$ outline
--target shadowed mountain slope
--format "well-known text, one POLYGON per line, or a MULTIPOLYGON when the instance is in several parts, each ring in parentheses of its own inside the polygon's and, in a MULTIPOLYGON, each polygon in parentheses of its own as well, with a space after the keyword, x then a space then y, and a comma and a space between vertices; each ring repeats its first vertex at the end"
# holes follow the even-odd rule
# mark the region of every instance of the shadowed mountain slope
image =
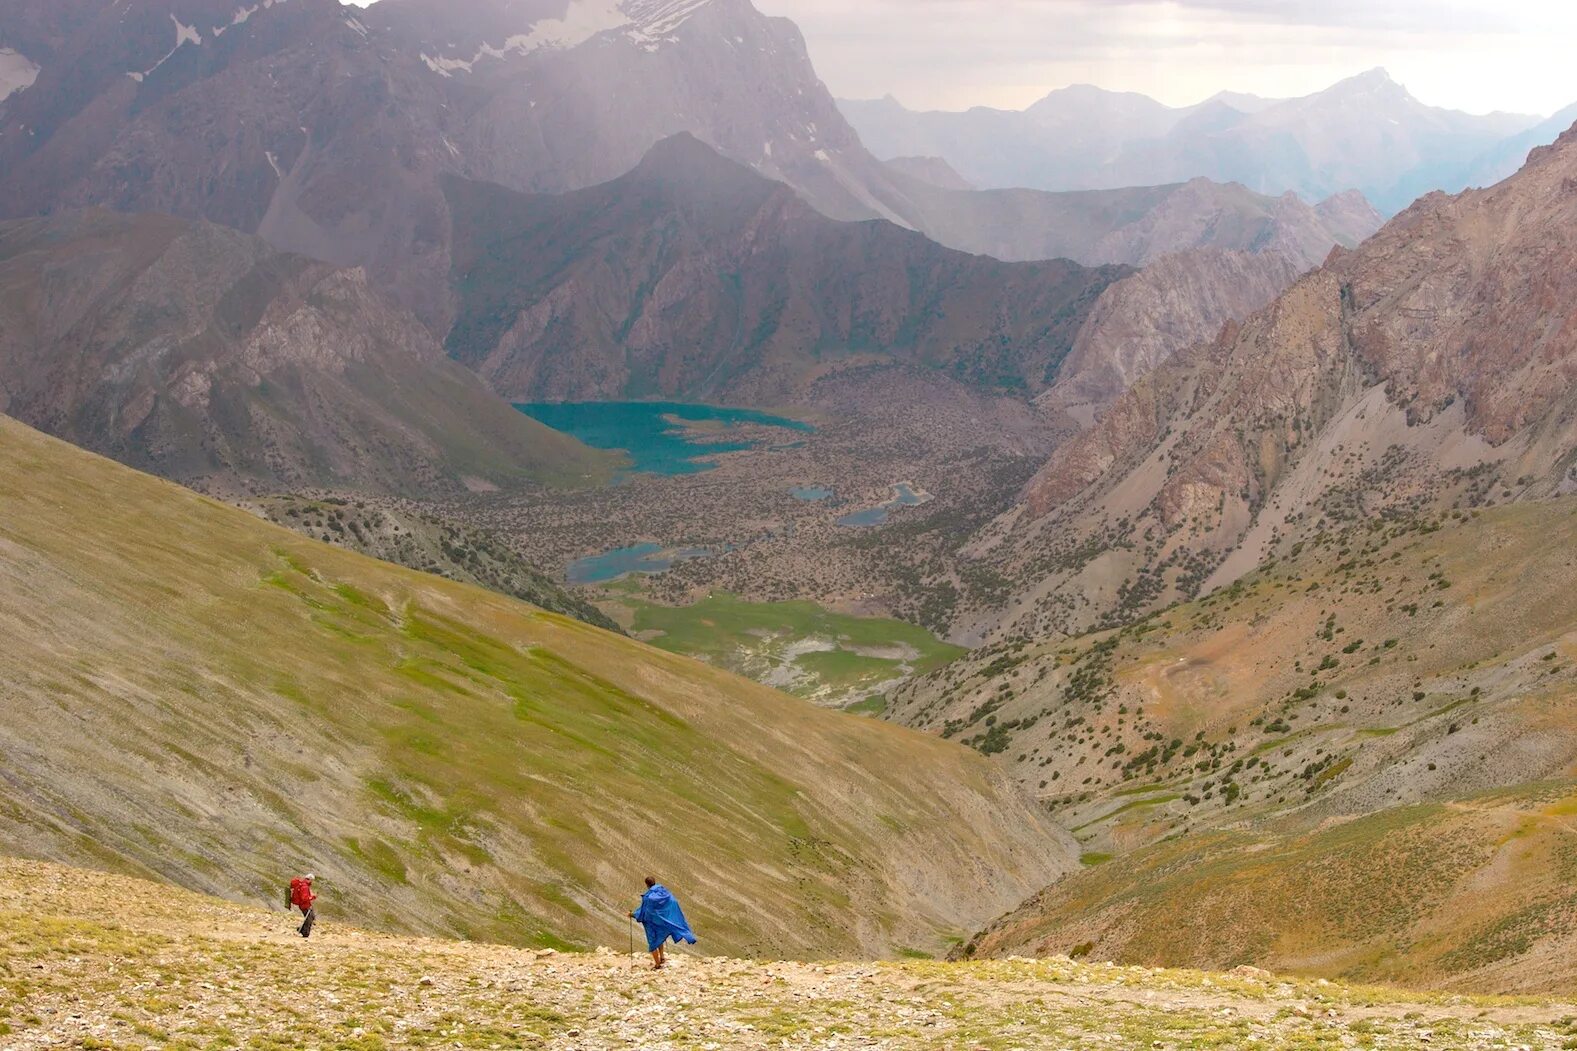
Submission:
POLYGON ((437 332, 448 326, 449 218, 440 179, 451 174, 533 192, 561 192, 598 184, 627 172, 661 138, 688 131, 767 176, 788 183, 823 212, 843 219, 902 216, 906 206, 887 169, 864 149, 815 75, 798 29, 786 19, 764 17, 748 0, 389 0, 361 10, 326 0, 239 5, 231 0, 145 0, 111 6, 89 0, 0 0, 0 25, 14 25, 38 80, 0 103, 0 219, 89 205, 201 218, 258 234, 283 249, 367 270, 437 332))
POLYGON ((326 486, 409 493, 540 482, 571 483, 606 476, 611 459, 518 414, 448 358, 415 318, 368 285, 366 274, 278 252, 260 240, 218 226, 153 215, 129 216, 93 210, 0 224, 0 410, 69 441, 168 477, 223 488, 326 486))
POLYGON ((1067 261, 1009 264, 956 252, 887 222, 840 223, 815 212, 790 190, 723 158, 689 135, 659 143, 635 171, 606 185, 559 196, 514 194, 502 188, 454 180, 446 184, 455 224, 455 284, 461 310, 447 341, 450 354, 475 368, 495 389, 511 397, 582 398, 656 394, 739 399, 768 404, 790 398, 821 368, 859 356, 924 365, 981 387, 1037 392, 1050 382, 1096 297, 1127 268, 1088 269, 1067 261))
POLYGON ((254 902, 277 902, 281 872, 311 869, 327 877, 339 916, 385 928, 532 944, 623 942, 629 897, 644 872, 683 874, 687 907, 712 951, 801 956, 890 954, 905 946, 932 952, 1064 872, 1069 856, 1063 835, 976 755, 910 731, 817 709, 741 679, 482 590, 377 562, 306 539, 0 418, 0 676, 6 684, 0 838, 6 851, 133 872, 254 902))

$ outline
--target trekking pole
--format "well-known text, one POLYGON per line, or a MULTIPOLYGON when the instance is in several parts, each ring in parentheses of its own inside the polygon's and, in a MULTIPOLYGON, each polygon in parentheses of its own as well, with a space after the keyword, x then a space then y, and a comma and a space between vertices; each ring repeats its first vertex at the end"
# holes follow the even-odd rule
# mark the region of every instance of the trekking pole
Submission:
POLYGON ((627 969, 633 973, 634 967, 634 933, 635 921, 632 915, 628 918, 629 932, 629 952, 627 958, 627 969))

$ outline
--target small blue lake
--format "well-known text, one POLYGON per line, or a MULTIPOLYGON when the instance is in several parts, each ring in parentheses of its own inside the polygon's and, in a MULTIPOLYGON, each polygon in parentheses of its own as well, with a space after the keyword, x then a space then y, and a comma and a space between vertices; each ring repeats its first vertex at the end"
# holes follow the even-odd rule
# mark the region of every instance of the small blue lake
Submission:
POLYGON ((806 502, 821 502, 829 499, 834 495, 834 491, 827 488, 813 486, 795 487, 791 491, 792 495, 798 500, 806 502))
POLYGON ((917 506, 927 501, 929 497, 920 495, 907 483, 900 483, 892 487, 894 494, 893 499, 876 507, 844 515, 836 520, 839 526, 854 528, 869 528, 884 524, 892 511, 899 508, 917 506))
MULTIPOLYGON (((715 455, 760 447, 761 443, 727 435, 739 425, 752 424, 775 427, 798 433, 814 433, 811 424, 754 410, 672 402, 568 402, 518 404, 516 408, 550 427, 570 435, 595 448, 621 450, 629 454, 633 472, 666 475, 696 474, 716 467, 715 455), (709 432, 703 436, 674 423, 673 419, 708 426, 709 432)), ((801 443, 786 441, 782 447, 794 447, 801 443)))
POLYGON ((643 543, 583 558, 570 564, 566 572, 566 580, 573 585, 583 585, 607 583, 634 573, 653 574, 665 572, 676 562, 706 557, 712 552, 697 548, 670 549, 654 543, 643 543))

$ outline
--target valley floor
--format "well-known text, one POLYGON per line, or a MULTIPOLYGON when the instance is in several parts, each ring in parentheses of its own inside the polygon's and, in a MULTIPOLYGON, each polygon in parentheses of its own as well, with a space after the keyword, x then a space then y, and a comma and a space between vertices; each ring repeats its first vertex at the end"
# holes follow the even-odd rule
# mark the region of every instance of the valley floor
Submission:
POLYGON ((759 962, 676 954, 671 969, 656 975, 619 951, 577 955, 387 936, 342 927, 332 915, 332 885, 326 882, 320 933, 303 943, 283 913, 241 906, 140 881, 25 861, 0 860, 0 883, 9 890, 0 918, 0 1047, 11 1048, 607 1048, 901 1048, 1074 1049, 1559 1048, 1572 1046, 1577 1005, 1538 1000, 1485 1000, 1282 980, 1254 971, 1223 975, 1050 961, 853 963, 759 962))

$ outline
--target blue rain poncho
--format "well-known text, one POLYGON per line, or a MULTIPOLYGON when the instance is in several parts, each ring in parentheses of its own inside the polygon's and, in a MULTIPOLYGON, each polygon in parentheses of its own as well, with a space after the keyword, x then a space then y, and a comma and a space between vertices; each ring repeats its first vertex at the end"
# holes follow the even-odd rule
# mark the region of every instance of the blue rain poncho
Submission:
POLYGON ((696 943, 697 939, 688 924, 678 902, 666 888, 659 884, 646 891, 633 918, 643 925, 646 934, 649 952, 654 952, 671 938, 675 942, 696 943))

